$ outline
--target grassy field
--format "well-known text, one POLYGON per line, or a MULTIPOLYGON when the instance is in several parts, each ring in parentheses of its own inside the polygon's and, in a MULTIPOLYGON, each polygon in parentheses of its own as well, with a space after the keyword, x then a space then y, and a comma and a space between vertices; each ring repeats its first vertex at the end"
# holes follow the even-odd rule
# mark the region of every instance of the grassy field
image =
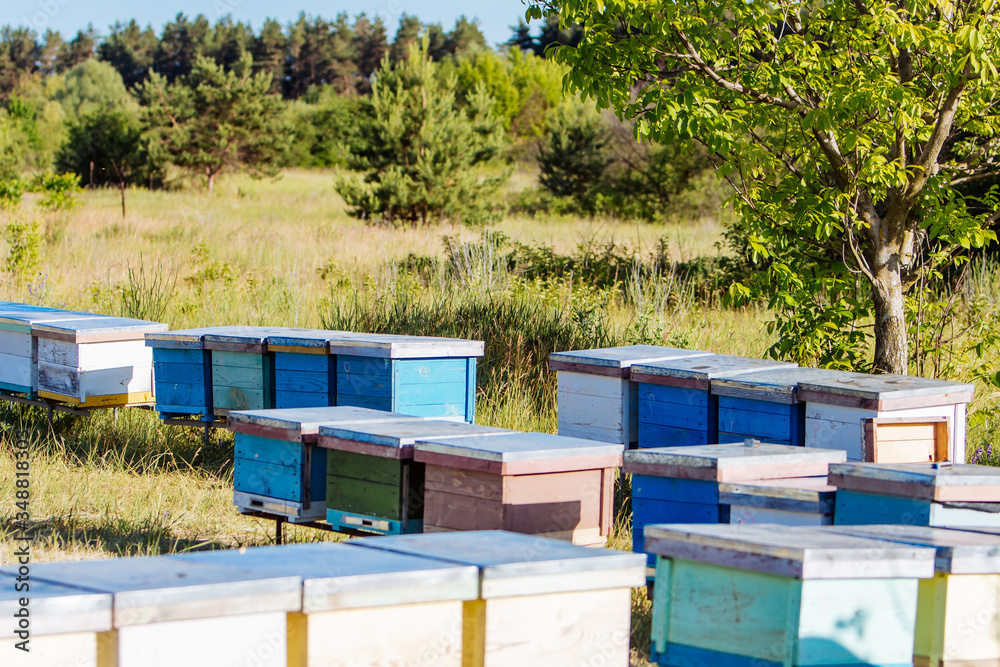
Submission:
MULTIPOLYGON (((479 423, 526 430, 555 431, 555 384, 543 365, 550 349, 636 342, 665 342, 723 353, 760 357, 771 344, 764 310, 719 310, 700 301, 669 271, 641 280, 621 275, 623 287, 614 289, 569 280, 532 280, 509 272, 499 259, 500 246, 480 230, 445 225, 397 229, 367 226, 349 216, 333 188, 332 172, 288 171, 278 181, 222 180, 213 196, 198 192, 128 192, 128 216, 123 220, 116 191, 86 192, 71 212, 39 215, 27 199, 11 220, 40 220, 38 264, 21 273, 0 273, 0 299, 161 320, 176 328, 233 324, 309 327, 353 326, 411 333, 480 335, 489 343, 477 398, 479 423)), ((32 513, 36 538, 32 557, 40 562, 268 544, 272 539, 272 523, 239 515, 232 505, 232 438, 220 431, 206 447, 197 430, 162 426, 152 412, 139 410, 103 411, 86 419, 58 416, 51 430, 40 411, 0 403, 0 563, 9 562, 13 548, 14 484, 13 441, 25 437, 32 442, 32 513)), ((668 258, 679 262, 718 254, 721 229, 718 219, 682 220, 659 226, 608 220, 510 218, 495 227, 512 242, 549 247, 566 256, 584 247, 633 249, 637 258, 651 257, 665 238, 668 258)), ((648 603, 635 595, 635 644, 642 647, 648 632, 648 603)), ((329 533, 289 527, 285 538, 294 541, 334 539, 329 533)), ((627 550, 631 543, 629 522, 621 515, 613 545, 627 550)), ((9 253, 0 243, 0 261, 9 253)))

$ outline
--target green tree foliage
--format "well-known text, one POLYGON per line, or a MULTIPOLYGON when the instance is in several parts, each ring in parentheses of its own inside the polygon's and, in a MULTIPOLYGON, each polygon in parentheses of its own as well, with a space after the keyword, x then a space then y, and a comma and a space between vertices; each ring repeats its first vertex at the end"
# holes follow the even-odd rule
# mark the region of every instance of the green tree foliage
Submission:
POLYGON ((5 180, 16 179, 21 175, 27 163, 27 153, 30 140, 21 122, 4 109, 0 109, 0 179, 5 180))
POLYGON ((60 149, 55 160, 57 171, 74 174, 79 181, 91 186, 113 185, 119 189, 122 206, 122 217, 126 216, 125 192, 128 185, 141 185, 162 180, 162 176, 150 159, 137 112, 119 107, 115 108, 99 108, 73 121, 69 126, 67 140, 60 149))
POLYGON ((438 67, 423 50, 411 47, 409 57, 395 67, 387 57, 375 76, 367 117, 362 121, 360 141, 353 166, 365 173, 364 180, 349 177, 338 182, 337 189, 358 216, 368 219, 378 216, 389 222, 424 223, 446 218, 469 220, 482 214, 492 194, 503 181, 501 177, 481 177, 476 167, 496 157, 503 140, 503 124, 493 112, 493 102, 482 86, 465 108, 460 108, 455 99, 453 77, 443 82, 437 74, 438 67))
POLYGON ((90 59, 73 67, 60 76, 50 80, 47 87, 52 98, 61 104, 68 118, 73 118, 88 114, 98 109, 105 109, 123 106, 135 106, 134 100, 127 90, 121 76, 116 69, 109 64, 95 59, 90 59))
POLYGON ((337 95, 331 87, 314 88, 305 98, 288 103, 287 111, 287 125, 294 136, 288 157, 289 164, 307 167, 347 167, 351 154, 351 148, 358 141, 358 122, 363 106, 361 98, 354 96, 337 95))
POLYGON ((591 208, 593 195, 604 173, 608 161, 604 151, 608 140, 607 131, 599 115, 580 105, 567 105, 550 125, 550 132, 547 138, 539 143, 538 163, 540 168, 539 183, 556 196, 577 198, 585 207, 591 208))
POLYGON ((146 78, 151 70, 158 41, 155 32, 148 26, 142 30, 133 18, 126 25, 118 21, 111 27, 111 34, 101 42, 97 49, 98 58, 109 64, 117 70, 127 88, 131 90, 146 78))
POLYGON ((733 285, 734 295, 748 295, 765 288, 776 311, 780 340, 773 352, 805 361, 856 365, 860 344, 874 334, 874 369, 906 373, 908 365, 906 298, 919 286, 931 285, 965 249, 985 245, 996 236, 985 228, 987 214, 975 215, 955 187, 991 173, 999 125, 995 109, 1000 100, 996 64, 998 25, 990 3, 904 3, 834 0, 823 4, 720 2, 688 3, 565 0, 530 7, 527 14, 588 26, 577 48, 558 48, 556 57, 570 66, 569 85, 635 122, 638 136, 669 144, 694 138, 701 140, 737 192, 734 201, 742 220, 732 236, 761 268, 758 285, 733 285), (862 328, 870 316, 874 328, 862 328))
POLYGON ((20 27, 2 26, 0 30, 0 101, 6 101, 20 79, 36 72, 41 52, 41 48, 37 41, 37 34, 28 28, 20 27))
POLYGON ((269 93, 271 82, 269 74, 252 74, 252 63, 249 54, 245 54, 239 66, 228 72, 208 59, 198 58, 191 73, 170 84, 162 76, 155 74, 140 87, 140 94, 145 106, 145 120, 150 130, 151 156, 158 163, 169 162, 192 173, 205 176, 208 190, 212 192, 216 177, 223 171, 243 170, 255 177, 276 175, 279 163, 287 146, 287 134, 283 122, 283 103, 280 97, 269 93))
POLYGON ((182 13, 178 13, 174 21, 165 25, 153 57, 153 68, 169 83, 192 72, 196 61, 205 55, 209 47, 211 26, 208 20, 203 15, 199 15, 192 21, 182 13))

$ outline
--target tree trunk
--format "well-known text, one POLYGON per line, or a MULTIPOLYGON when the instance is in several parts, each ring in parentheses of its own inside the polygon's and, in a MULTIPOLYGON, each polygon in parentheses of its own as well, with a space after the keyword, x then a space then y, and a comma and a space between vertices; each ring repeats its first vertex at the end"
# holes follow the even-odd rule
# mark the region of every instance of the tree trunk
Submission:
POLYGON ((885 262, 880 263, 875 273, 872 288, 874 307, 875 354, 874 361, 874 372, 906 374, 908 369, 908 345, 903 290, 898 262, 894 257, 885 262))
POLYGON ((216 175, 216 173, 209 172, 208 175, 207 186, 207 190, 210 195, 213 191, 214 187, 214 182, 216 175))
POLYGON ((126 216, 126 207, 125 194, 126 188, 124 182, 120 182, 119 186, 121 199, 122 215, 123 220, 126 216))

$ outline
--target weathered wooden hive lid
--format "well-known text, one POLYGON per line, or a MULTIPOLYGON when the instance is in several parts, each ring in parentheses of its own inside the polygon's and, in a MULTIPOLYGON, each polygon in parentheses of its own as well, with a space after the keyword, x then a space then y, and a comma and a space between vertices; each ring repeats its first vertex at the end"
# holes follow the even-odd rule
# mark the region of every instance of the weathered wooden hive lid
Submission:
POLYGON ((624 470, 628 473, 655 476, 721 482, 729 482, 826 475, 830 464, 846 462, 846 451, 773 444, 753 441, 751 446, 741 443, 672 447, 638 449, 624 452, 624 470))
POLYGON ((284 333, 287 329, 276 327, 263 327, 235 326, 233 327, 225 327, 225 331, 206 332, 203 339, 205 349, 229 351, 265 352, 269 336, 284 333))
POLYGON ((478 596, 478 572, 475 567, 417 556, 362 548, 353 543, 314 543, 194 553, 171 557, 186 561, 238 568, 274 577, 301 577, 303 584, 302 612, 308 613, 331 610, 444 601, 473 600, 478 596))
MULTIPOLYGON (((301 578, 296 576, 268 576, 234 567, 191 562, 160 556, 45 564, 33 566, 31 571, 32 583, 40 581, 72 586, 96 592, 109 593, 113 596, 113 627, 274 611, 295 611, 301 608, 301 578)), ((13 567, 2 568, 1 573, 12 573, 13 567)))
POLYGON ((848 526, 844 525, 827 528, 832 532, 884 540, 932 548, 936 550, 936 570, 943 573, 956 574, 993 574, 1000 573, 1000 536, 982 533, 926 526, 902 525, 870 525, 848 526))
POLYGON ((390 458, 413 458, 414 446, 417 441, 428 439, 459 439, 472 436, 490 438, 515 432, 511 430, 443 420, 391 421, 346 425, 322 425, 319 429, 320 446, 333 449, 390 458))
POLYGON ((934 575, 935 550, 928 548, 852 536, 832 532, 819 527, 799 527, 765 524, 747 525, 711 524, 655 524, 644 527, 645 551, 665 557, 683 559, 801 579, 929 578, 934 575))
POLYGON ((31 590, 17 591, 16 587, 19 583, 14 572, 0 575, 0 611, 5 621, 0 627, 0 639, 9 639, 15 637, 17 620, 14 615, 20 607, 20 600, 27 597, 31 636, 110 631, 112 627, 112 595, 35 580, 33 568, 28 584, 31 590))
POLYGON ((678 359, 707 356, 713 354, 708 352, 649 345, 635 345, 629 346, 558 352, 549 355, 549 369, 555 371, 577 371, 585 373, 603 374, 628 378, 631 365, 666 359, 678 359))
POLYGON ((39 338, 44 338, 74 343, 116 342, 120 341, 143 340, 147 333, 168 330, 168 325, 162 323, 126 318, 104 317, 87 317, 79 319, 32 323, 32 334, 39 338))
POLYGON ((0 323, 29 325, 35 323, 50 322, 64 320, 75 320, 91 318, 111 319, 107 316, 83 312, 68 311, 48 308, 40 308, 36 310, 28 310, 12 312, 6 312, 0 309, 0 323))
POLYGON ((426 438, 416 442, 414 460, 432 464, 475 470, 502 475, 531 474, 616 467, 620 466, 624 445, 543 433, 525 433, 513 432, 486 437, 476 435, 445 439, 426 438))
POLYGON ((803 382, 815 381, 824 381, 842 375, 842 371, 793 366, 775 369, 748 372, 740 371, 734 374, 723 373, 711 380, 711 390, 713 394, 747 398, 792 404, 800 402, 798 389, 803 382))
POLYGON ((236 326, 219 326, 213 327, 196 328, 179 330, 171 330, 146 334, 147 346, 157 348, 186 349, 204 349, 206 335, 223 335, 245 331, 248 327, 236 326))
POLYGON ((364 547, 438 559, 478 567, 480 582, 480 596, 484 599, 504 597, 640 586, 645 584, 646 556, 601 548, 576 546, 568 542, 504 531, 467 531, 463 532, 417 534, 365 538, 351 542, 364 547))
POLYGON ((631 373, 633 381, 708 390, 712 380, 723 375, 731 377, 744 373, 795 367, 797 364, 772 360, 713 354, 699 357, 663 360, 633 365, 631 373))
POLYGON ((348 406, 332 406, 328 407, 269 409, 229 412, 228 417, 228 426, 233 432, 292 441, 298 441, 308 436, 316 436, 321 426, 331 426, 343 424, 360 424, 378 422, 398 422, 423 421, 423 418, 415 417, 367 408, 348 406))
POLYGON ((267 342, 269 349, 280 348, 313 348, 324 353, 328 352, 330 342, 348 339, 364 335, 340 331, 305 329, 287 329, 289 330, 268 336, 267 342))
POLYGON ((802 400, 824 403, 830 403, 874 409, 917 407, 970 402, 975 388, 969 384, 911 376, 887 374, 876 375, 844 372, 825 378, 815 378, 800 382, 799 389, 802 400))
POLYGON ((859 492, 944 502, 1000 503, 1000 468, 967 464, 931 463, 850 463, 830 465, 829 482, 839 489, 859 492))
POLYGON ((812 476, 765 480, 755 480, 748 482, 722 483, 719 488, 719 504, 776 509, 791 511, 806 511, 820 513, 832 513, 835 501, 836 487, 828 484, 826 476, 812 476))
POLYGON ((343 336, 330 340, 329 349, 331 354, 394 359, 420 358, 479 357, 484 355, 484 342, 469 340, 420 336, 411 336, 387 334, 361 334, 353 332, 346 332, 343 336))

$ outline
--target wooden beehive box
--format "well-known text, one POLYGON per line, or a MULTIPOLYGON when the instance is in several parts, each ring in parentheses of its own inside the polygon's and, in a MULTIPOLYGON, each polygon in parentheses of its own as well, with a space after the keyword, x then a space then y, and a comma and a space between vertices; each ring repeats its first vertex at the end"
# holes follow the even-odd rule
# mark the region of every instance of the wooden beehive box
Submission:
POLYGON ((38 385, 37 350, 37 339, 32 336, 31 329, 33 323, 77 319, 101 316, 49 308, 19 305, 20 307, 0 306, 0 389, 32 396, 36 394, 38 385))
POLYGON ((759 443, 752 445, 729 444, 631 450, 625 453, 623 472, 632 475, 633 551, 643 552, 643 530, 647 525, 659 523, 712 524, 732 522, 731 507, 722 500, 723 485, 825 475, 830 464, 845 461, 845 453, 832 450, 810 450, 800 447, 759 443))
POLYGON ((835 523, 839 525, 876 524, 901 524, 945 527, 952 526, 1000 526, 1000 469, 987 466, 959 464, 904 464, 851 463, 831 466, 828 483, 837 487, 835 523))
POLYGON ((465 603, 462 627, 464 666, 573 667, 595 664, 625 666, 629 659, 631 588, 645 583, 642 557, 611 550, 581 547, 558 541, 501 531, 478 531, 457 533, 389 536, 366 538, 352 542, 365 547, 477 566, 480 584, 477 600, 465 603))
POLYGON ((500 529, 561 539, 580 545, 605 545, 612 526, 615 469, 621 465, 623 445, 541 433, 515 433, 502 435, 420 440, 415 445, 415 461, 425 464, 424 532, 500 529))
POLYGON ((836 534, 823 528, 762 525, 653 525, 646 528, 646 550, 657 555, 656 585, 653 596, 652 640, 651 655, 662 665, 757 665, 795 667, 810 665, 854 665, 885 666, 912 665, 919 580, 933 578, 935 550, 836 534))
POLYGON ((284 333, 268 336, 268 348, 274 359, 275 407, 279 409, 290 408, 331 406, 337 405, 336 356, 329 353, 329 341, 352 336, 346 332, 314 330, 290 330, 284 333))
POLYGON ((744 373, 795 367, 791 363, 723 355, 712 355, 694 358, 665 360, 633 365, 630 378, 638 384, 638 423, 639 435, 638 444, 640 448, 704 445, 718 442, 718 397, 711 393, 711 381, 721 376, 734 377, 744 373))
MULTIPOLYGON (((809 380, 799 384, 800 399, 806 402, 806 447, 847 448, 849 460, 866 461, 866 449, 874 454, 874 444, 866 446, 866 421, 890 418, 904 418, 919 421, 923 418, 945 418, 948 423, 949 452, 946 459, 958 463, 965 462, 966 405, 973 397, 974 385, 900 375, 871 375, 856 373, 842 373, 824 380, 809 380)), ((914 442, 909 446, 915 457, 902 461, 897 453, 891 456, 895 462, 914 462, 922 460, 942 460, 942 453, 936 451, 925 436, 914 436, 914 442)))
POLYGON ((91 318, 32 323, 32 334, 38 341, 38 395, 81 407, 111 407, 152 404, 154 400, 152 353, 144 344, 145 334, 167 330, 165 324, 125 318, 91 318))
POLYGON ((156 409, 163 418, 200 416, 207 422, 214 421, 212 393, 212 374, 211 353, 205 344, 205 336, 210 333, 221 334, 235 327, 215 327, 157 332, 146 335, 146 345, 151 348, 153 357, 156 409))
POLYGON ((251 655, 258 667, 287 667, 287 613, 301 609, 302 579, 296 576, 272 576, 228 566, 193 562, 167 557, 139 557, 81 562, 53 563, 31 566, 31 582, 43 581, 112 595, 113 615, 110 651, 117 653, 116 659, 99 666, 146 667, 174 665, 204 666, 245 664, 251 655))
POLYGON ((748 437, 771 443, 801 446, 805 444, 805 403, 799 397, 798 387, 801 382, 811 380, 823 380, 843 374, 839 371, 792 366, 794 367, 751 372, 741 372, 731 375, 723 374, 711 380, 711 392, 716 402, 718 437, 720 443, 741 442, 748 437))
POLYGON ((647 345, 631 346, 552 353, 549 358, 549 369, 558 372, 558 434, 566 436, 590 439, 632 446, 638 443, 638 385, 630 379, 631 365, 666 359, 679 359, 707 356, 711 353, 647 345))
POLYGON ((351 333, 335 341, 331 340, 329 351, 336 356, 336 381, 337 405, 352 405, 429 418, 446 418, 473 423, 475 417, 476 359, 484 354, 484 343, 479 341, 426 337, 351 333))
POLYGON ((207 333, 204 337, 204 347, 211 351, 212 395, 214 414, 224 416, 233 410, 258 410, 274 408, 274 360, 267 348, 268 336, 282 334, 286 329, 262 327, 226 327, 224 332, 207 333))
POLYGON ((109 635, 112 628, 112 599, 110 595, 49 583, 31 580, 30 575, 19 582, 15 574, 1 574, 0 579, 0 612, 5 620, 0 629, 0 656, 5 667, 105 667, 109 664, 109 635), (28 604, 22 608, 21 603, 25 599, 28 604), (19 645, 29 651, 20 650, 19 645))
POLYGON ((785 525, 833 525, 836 488, 828 484, 826 476, 804 477, 720 484, 720 504, 729 507, 729 521, 734 524, 754 524, 763 523, 785 525))
POLYGON ((326 486, 327 450, 315 447, 320 425, 343 425, 393 421, 422 421, 416 418, 369 409, 343 406, 335 407, 234 411, 229 413, 228 428, 235 433, 234 464, 234 504, 242 511, 262 512, 286 518, 290 522, 312 521, 326 517, 326 486))
POLYGON ((426 438, 447 439, 474 435, 485 436, 512 433, 508 430, 440 420, 419 420, 415 418, 407 422, 383 422, 362 424, 324 425, 319 429, 319 447, 326 452, 326 519, 333 527, 389 534, 420 532, 423 528, 425 464, 414 461, 414 442, 426 438))
POLYGON ((301 608, 288 614, 288 667, 354 667, 368 665, 404 665, 416 667, 462 667, 462 604, 478 598, 479 579, 476 567, 428 558, 365 548, 352 544, 315 543, 188 554, 177 558, 198 563, 230 566, 270 576, 297 576, 303 579, 301 608))
POLYGON ((880 525, 876 526, 838 526, 834 530, 843 534, 887 540, 936 549, 936 572, 934 578, 920 580, 913 664, 923 667, 940 667, 1000 664, 1000 635, 996 632, 1000 624, 1000 560, 1000 536, 923 526, 880 525))

